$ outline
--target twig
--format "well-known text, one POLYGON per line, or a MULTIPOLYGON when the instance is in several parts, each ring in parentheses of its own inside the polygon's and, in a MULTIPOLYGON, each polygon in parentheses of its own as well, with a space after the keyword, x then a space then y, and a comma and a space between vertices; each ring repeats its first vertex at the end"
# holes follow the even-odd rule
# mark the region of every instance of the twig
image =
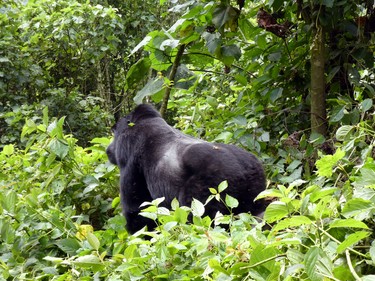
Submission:
POLYGON ((185 44, 181 44, 179 48, 172 67, 171 72, 169 76, 170 85, 166 88, 166 91, 164 95, 162 105, 160 109, 160 113, 162 117, 165 117, 165 114, 167 109, 169 98, 174 82, 177 71, 179 65, 186 46, 185 44))
POLYGON ((350 271, 355 279, 355 280, 359 281, 363 281, 362 280, 358 275, 353 267, 352 263, 351 262, 349 250, 346 250, 345 253, 346 253, 346 257, 349 268, 350 271))

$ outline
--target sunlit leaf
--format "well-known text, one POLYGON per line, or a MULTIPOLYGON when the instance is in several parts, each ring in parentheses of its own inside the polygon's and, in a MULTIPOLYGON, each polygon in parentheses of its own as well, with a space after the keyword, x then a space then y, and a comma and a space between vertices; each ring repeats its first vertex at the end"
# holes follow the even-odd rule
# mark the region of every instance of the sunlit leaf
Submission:
POLYGON ((334 155, 326 155, 324 156, 320 159, 316 161, 317 171, 318 175, 327 177, 331 177, 333 173, 333 169, 337 162, 342 159, 345 155, 345 151, 340 150, 342 149, 337 149, 337 150, 334 155))
POLYGON ((351 234, 345 238, 345 239, 337 248, 337 253, 341 253, 347 249, 347 248, 352 246, 357 243, 363 239, 367 237, 372 233, 370 232, 364 231, 360 231, 351 234))

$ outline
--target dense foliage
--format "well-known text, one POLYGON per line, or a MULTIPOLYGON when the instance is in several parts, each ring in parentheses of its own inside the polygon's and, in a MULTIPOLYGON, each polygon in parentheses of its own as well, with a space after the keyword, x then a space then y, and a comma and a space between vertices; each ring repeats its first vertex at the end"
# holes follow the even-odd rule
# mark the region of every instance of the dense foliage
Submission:
MULTIPOLYGON (((375 186, 374 46, 375 16, 373 1, 334 1, 330 0, 264 1, 155 1, 6 0, 0 10, 0 213, 0 280, 363 280, 373 280, 375 276, 375 244, 374 240, 375 186), (125 230, 118 194, 118 170, 107 162, 105 149, 109 143, 109 127, 117 117, 145 99, 165 109, 165 118, 184 132, 208 140, 236 144, 255 153, 263 161, 269 182, 268 189, 260 195, 270 201, 263 220, 259 222, 248 214, 211 219, 202 217, 205 202, 194 201, 192 206, 180 206, 175 200, 171 210, 159 207, 161 200, 145 203, 145 216, 159 221, 158 230, 130 235, 125 230), (311 52, 323 42, 324 56, 318 57, 311 52), (323 78, 323 82, 313 85, 315 77, 323 78), (193 217, 193 224, 186 221, 190 212, 193 217), (323 89, 323 97, 315 98, 318 91, 323 89), (312 116, 318 116, 318 123, 311 123, 312 116), (323 74, 314 67, 318 63, 323 74), (312 115, 317 106, 321 111, 312 115)), ((220 193, 227 187, 225 181, 218 187, 212 187, 212 200, 224 200, 229 208, 236 205, 235 199, 221 198, 220 193)))

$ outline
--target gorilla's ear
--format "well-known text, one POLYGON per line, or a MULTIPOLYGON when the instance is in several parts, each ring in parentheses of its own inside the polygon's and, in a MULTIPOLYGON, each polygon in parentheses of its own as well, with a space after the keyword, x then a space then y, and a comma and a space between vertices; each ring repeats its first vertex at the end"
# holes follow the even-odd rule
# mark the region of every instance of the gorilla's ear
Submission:
POLYGON ((139 120, 147 119, 150 118, 161 117, 160 113, 151 105, 147 104, 141 104, 136 107, 131 115, 131 121, 135 123, 139 120))

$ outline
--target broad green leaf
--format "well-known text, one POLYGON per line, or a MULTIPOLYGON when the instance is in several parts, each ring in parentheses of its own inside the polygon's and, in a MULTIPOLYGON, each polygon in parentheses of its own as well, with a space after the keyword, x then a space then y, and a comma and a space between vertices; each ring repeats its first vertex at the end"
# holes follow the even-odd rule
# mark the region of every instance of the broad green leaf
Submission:
POLYGON ((138 92, 134 98, 134 102, 137 104, 141 104, 144 98, 148 96, 151 96, 159 92, 163 89, 164 85, 164 79, 158 77, 153 80, 151 80, 138 92))
POLYGON ((224 190, 228 188, 228 183, 225 179, 225 181, 223 181, 219 184, 218 188, 218 192, 220 193, 224 191, 224 190))
POLYGON ((290 218, 285 218, 285 219, 279 222, 272 228, 272 232, 274 232, 287 228, 295 227, 303 225, 308 225, 312 224, 312 222, 308 217, 302 216, 294 216, 290 218))
POLYGON ((136 52, 141 48, 148 44, 152 39, 154 37, 150 36, 147 36, 135 47, 134 48, 131 52, 129 56, 133 55, 136 52))
POLYGON ((225 143, 229 143, 232 137, 233 137, 233 133, 231 132, 225 131, 221 133, 213 140, 216 141, 223 141, 225 143))
POLYGON ((86 236, 87 238, 87 240, 93 249, 97 250, 95 251, 99 250, 100 245, 100 241, 99 240, 94 233, 90 232, 88 232, 86 236))
POLYGON ((331 69, 331 70, 328 74, 326 80, 326 81, 328 84, 337 73, 340 69, 340 66, 336 66, 331 69))
POLYGON ((336 135, 337 140, 342 141, 344 141, 350 132, 351 132, 353 128, 354 127, 349 125, 346 125, 342 126, 337 130, 336 135))
POLYGON ((48 146, 50 151, 51 152, 58 156, 60 159, 64 159, 67 155, 69 151, 69 146, 65 143, 64 143, 60 140, 55 138, 51 140, 48 146))
POLYGON ((270 7, 274 10, 272 11, 277 11, 283 6, 284 2, 283 0, 272 0, 268 1, 269 8, 270 7))
POLYGON ((322 249, 318 247, 312 247, 306 252, 304 260, 305 270, 310 280, 315 281, 320 281, 324 280, 324 276, 328 277, 333 275, 332 274, 332 267, 333 269, 332 261, 322 249))
POLYGON ((264 215, 264 219, 269 223, 272 223, 283 218, 288 215, 289 211, 287 206, 286 203, 277 201, 276 202, 272 202, 267 208, 264 215))
POLYGON ((208 96, 206 99, 207 103, 212 107, 215 109, 217 108, 218 104, 218 103, 217 99, 211 96, 208 96))
POLYGON ((79 258, 75 259, 73 263, 75 264, 75 266, 86 269, 90 269, 94 271, 98 271, 104 268, 104 265, 99 258, 99 257, 92 255, 84 255, 86 256, 77 257, 79 258))
POLYGON ((356 198, 349 200, 344 206, 342 210, 342 215, 346 217, 353 217, 361 214, 362 213, 367 214, 371 211, 375 209, 375 205, 370 200, 366 200, 361 198, 356 198))
POLYGON ((216 258, 210 259, 208 262, 209 267, 216 271, 221 273, 225 275, 221 277, 220 280, 232 280, 232 278, 228 279, 224 276, 230 277, 230 274, 221 266, 219 261, 216 258))
POLYGON ((345 106, 340 106, 342 107, 335 108, 332 112, 330 118, 330 122, 331 122, 335 123, 340 121, 344 116, 345 108, 345 106))
POLYGON ((334 155, 326 155, 324 156, 320 159, 316 161, 317 171, 318 175, 320 176, 331 177, 333 173, 333 169, 336 164, 340 160, 345 156, 345 152, 338 148, 334 155))
POLYGON ((371 99, 364 99, 366 100, 362 101, 360 105, 362 113, 364 113, 369 110, 370 110, 373 105, 373 100, 371 99))
POLYGON ((246 86, 248 82, 245 76, 238 74, 236 74, 235 77, 236 81, 242 85, 242 86, 246 86))
POLYGON ((316 202, 316 201, 321 199, 327 196, 331 196, 339 189, 335 188, 324 188, 320 189, 320 188, 311 193, 310 200, 312 202, 316 202))
POLYGON ((179 201, 175 198, 174 198, 171 203, 171 209, 174 210, 175 210, 180 207, 179 201))
POLYGON ((270 197, 272 198, 273 197, 280 198, 284 197, 284 194, 278 189, 267 189, 258 194, 259 195, 255 198, 258 199, 270 197))
POLYGON ((237 22, 239 15, 239 11, 238 11, 231 6, 229 5, 220 5, 215 8, 215 9, 213 13, 212 23, 219 29, 225 28, 224 27, 224 26, 228 28, 232 31, 235 31, 237 27, 237 22))
POLYGON ((137 84, 144 80, 148 75, 149 70, 151 66, 151 61, 147 58, 142 58, 132 65, 128 71, 126 77, 126 83, 127 81, 126 87, 127 89, 131 89, 137 84))
POLYGON ((240 48, 236 45, 232 44, 233 45, 226 45, 221 48, 221 54, 225 57, 233 58, 237 60, 239 60, 241 56, 241 52, 240 48))
POLYGON ((276 87, 278 88, 273 89, 270 94, 270 99, 272 102, 276 102, 278 99, 282 97, 283 91, 284 89, 281 87, 276 87))
POLYGON ((365 231, 360 231, 350 234, 337 248, 337 253, 341 253, 345 251, 347 248, 352 246, 357 243, 363 239, 367 237, 371 234, 371 232, 365 231))
POLYGON ((374 167, 370 167, 362 167, 360 170, 361 175, 357 178, 354 184, 356 186, 366 187, 366 186, 370 187, 375 188, 375 171, 374 167))
POLYGON ((334 3, 334 0, 322 0, 322 5, 326 6, 330 8, 332 8, 334 3))
POLYGON ((69 238, 65 238, 67 239, 62 239, 55 242, 56 245, 64 252, 69 255, 76 255, 78 250, 82 247, 78 241, 77 239, 69 238))
POLYGON ((10 145, 5 145, 3 148, 3 149, 2 153, 7 156, 9 156, 13 154, 14 152, 14 145, 12 144, 8 144, 10 145))
POLYGON ((348 219, 339 219, 335 220, 329 224, 330 228, 344 227, 349 228, 359 228, 368 229, 368 226, 364 223, 360 221, 350 218, 348 219))
POLYGON ((230 208, 234 208, 238 207, 239 203, 237 199, 233 197, 228 194, 226 194, 225 201, 226 205, 230 208))
POLYGON ((191 210, 193 215, 197 217, 202 217, 205 211, 205 208, 203 204, 199 201, 194 198, 191 204, 191 210))
POLYGON ((90 143, 95 144, 101 144, 105 146, 107 146, 111 143, 112 139, 107 137, 103 137, 101 138, 95 138, 90 141, 90 143))
POLYGON ((205 39, 207 48, 210 53, 212 54, 216 54, 217 51, 221 46, 222 41, 220 37, 220 34, 216 33, 213 34, 211 33, 206 32, 202 34, 202 37, 205 39))
POLYGON ((164 40, 160 46, 160 50, 164 50, 163 51, 167 48, 171 48, 172 49, 176 48, 179 44, 179 40, 171 39, 166 39, 168 40, 164 40))

